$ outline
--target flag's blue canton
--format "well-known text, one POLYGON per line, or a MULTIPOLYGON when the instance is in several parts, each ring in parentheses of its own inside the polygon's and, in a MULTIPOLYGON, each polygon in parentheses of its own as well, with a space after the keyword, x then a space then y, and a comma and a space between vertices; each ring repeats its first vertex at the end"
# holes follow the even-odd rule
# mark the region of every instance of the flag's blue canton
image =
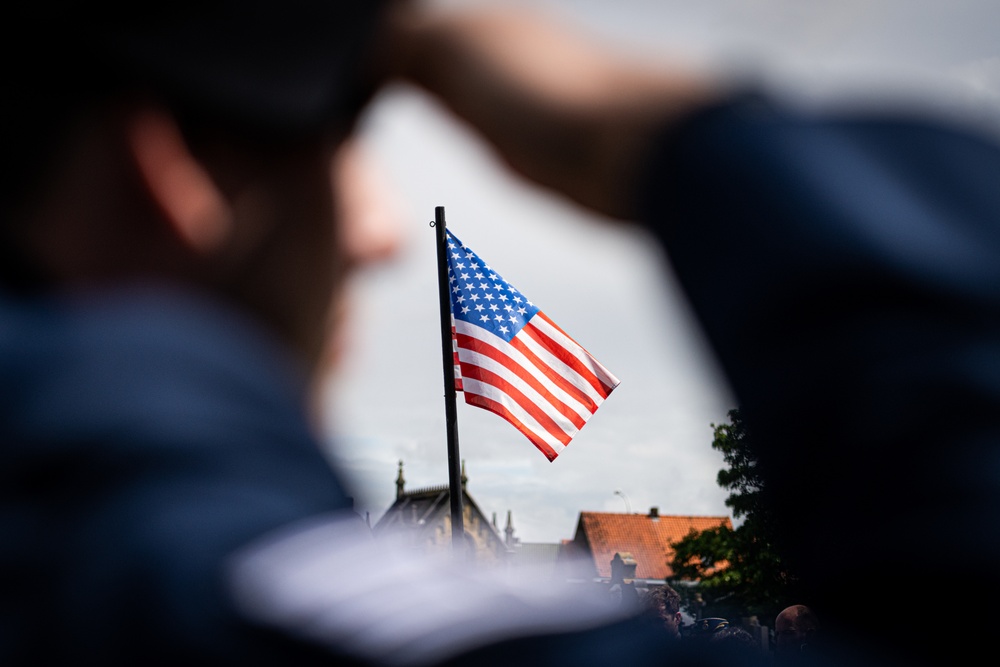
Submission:
POLYGON ((508 342, 514 337, 539 309, 530 302, 516 289, 495 272, 472 251, 448 230, 448 261, 452 311, 455 318, 478 325, 508 342))

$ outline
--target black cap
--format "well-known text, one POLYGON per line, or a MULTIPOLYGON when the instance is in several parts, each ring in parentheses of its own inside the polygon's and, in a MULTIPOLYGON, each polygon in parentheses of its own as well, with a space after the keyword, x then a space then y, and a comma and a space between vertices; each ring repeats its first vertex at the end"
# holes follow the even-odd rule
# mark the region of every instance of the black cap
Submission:
POLYGON ((717 617, 703 618, 697 619, 690 630, 691 634, 702 635, 714 633, 729 626, 728 619, 717 617))
POLYGON ((381 0, 163 0, 138 8, 104 1, 32 3, 30 8, 7 16, 8 29, 18 33, 17 50, 5 68, 19 70, 17 78, 31 86, 39 86, 57 100, 60 89, 81 93, 117 86, 149 91, 182 109, 264 129, 302 131, 314 129, 340 119, 350 120, 374 90, 368 60, 380 12, 388 2, 381 0))

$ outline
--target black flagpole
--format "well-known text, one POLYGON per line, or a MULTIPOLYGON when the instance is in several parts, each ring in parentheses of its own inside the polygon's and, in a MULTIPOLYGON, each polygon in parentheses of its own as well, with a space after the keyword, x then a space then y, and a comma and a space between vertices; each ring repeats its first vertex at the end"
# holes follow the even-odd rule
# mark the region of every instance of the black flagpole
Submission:
POLYGON ((455 553, 460 554, 464 552, 464 533, 456 401, 453 340, 452 333, 450 293, 448 274, 446 225, 445 220, 444 207, 438 205, 435 209, 435 221, 431 223, 436 229, 440 310, 446 413, 446 421, 449 473, 449 490, 452 528, 452 542, 455 553))

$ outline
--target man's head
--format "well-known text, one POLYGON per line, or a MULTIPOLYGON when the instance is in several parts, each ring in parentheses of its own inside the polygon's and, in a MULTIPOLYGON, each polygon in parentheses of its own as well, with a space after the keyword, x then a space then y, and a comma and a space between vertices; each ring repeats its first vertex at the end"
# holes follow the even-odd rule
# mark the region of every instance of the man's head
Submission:
POLYGON ((6 290, 61 292, 144 281, 183 284, 226 300, 259 319, 312 364, 321 355, 324 323, 359 246, 334 220, 346 208, 335 192, 339 177, 353 168, 343 147, 362 108, 379 82, 375 48, 382 2, 241 2, 209 0, 196 3, 178 2, 144 10, 142 18, 102 11, 98 3, 62 2, 43 11, 27 9, 9 21, 33 50, 4 55, 9 100, 3 131, 7 171, 21 177, 7 182, 0 201, 0 283, 6 290))
POLYGON ((776 649, 778 653, 788 654, 801 652, 805 646, 815 639, 819 629, 818 620, 810 608, 804 605, 792 605, 782 610, 775 619, 776 649))
POLYGON ((662 622, 663 626, 671 636, 679 637, 682 620, 680 609, 680 595, 670 586, 665 584, 651 589, 650 588, 648 602, 662 622))

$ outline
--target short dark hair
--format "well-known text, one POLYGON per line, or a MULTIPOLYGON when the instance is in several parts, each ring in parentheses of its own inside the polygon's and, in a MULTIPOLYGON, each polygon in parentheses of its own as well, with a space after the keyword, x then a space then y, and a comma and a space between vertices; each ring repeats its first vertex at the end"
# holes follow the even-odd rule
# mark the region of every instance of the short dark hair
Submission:
POLYGON ((679 593, 668 584, 664 584, 650 589, 648 593, 648 599, 650 606, 660 613, 671 615, 680 611, 681 602, 679 593))

